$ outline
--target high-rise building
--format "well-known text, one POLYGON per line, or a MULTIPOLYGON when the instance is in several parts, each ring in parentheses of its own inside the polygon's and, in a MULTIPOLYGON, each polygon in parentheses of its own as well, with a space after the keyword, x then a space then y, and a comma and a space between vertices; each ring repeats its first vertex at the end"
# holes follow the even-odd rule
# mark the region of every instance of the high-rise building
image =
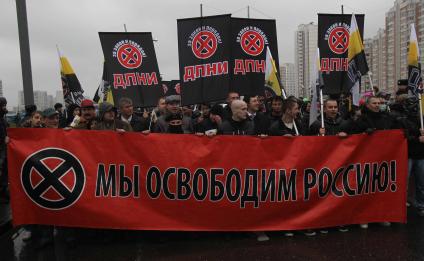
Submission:
POLYGON ((18 92, 18 107, 19 109, 23 109, 25 107, 24 96, 23 91, 21 90, 19 91, 18 92))
MULTIPOLYGON (((407 64, 407 59, 408 45, 410 34, 410 25, 415 22, 420 50, 422 50, 424 46, 424 2, 421 0, 396 0, 393 7, 386 13, 386 64, 387 90, 394 91, 398 79, 406 79, 408 75, 407 64)), ((423 57, 421 57, 421 64, 423 61, 423 57)))
POLYGON ((295 60, 296 82, 296 88, 298 91, 299 96, 306 97, 311 97, 311 85, 315 83, 315 79, 313 70, 314 64, 316 57, 317 46, 318 30, 318 26, 312 23, 308 24, 302 24, 298 26, 298 30, 295 32, 295 60))
POLYGON ((34 102, 37 107, 38 110, 43 110, 49 107, 48 100, 47 96, 48 96, 46 91, 34 91, 34 102))
POLYGON ((292 96, 299 97, 299 92, 297 88, 296 87, 296 69, 295 64, 291 63, 285 63, 280 66, 280 72, 281 80, 283 87, 286 92, 287 96, 294 95, 292 96))
MULTIPOLYGON (((57 101, 58 91, 55 96, 49 94, 45 91, 36 91, 38 90, 34 91, 34 103, 37 107, 37 110, 44 110, 48 108, 53 108, 55 103, 59 101, 57 101)), ((25 107, 23 91, 19 91, 18 94, 18 107, 20 110, 24 108, 25 107)), ((64 101, 62 100, 61 104, 64 101)))
POLYGON ((385 30, 379 29, 376 36, 372 40, 371 63, 369 67, 372 77, 373 85, 378 87, 381 91, 390 92, 387 85, 387 77, 386 73, 387 69, 386 60, 387 59, 386 52, 387 54, 386 45, 386 39, 385 30))
MULTIPOLYGON (((366 60, 370 71, 373 63, 373 47, 372 49, 373 44, 373 40, 369 38, 363 40, 365 56, 366 56, 366 60)), ((363 75, 361 79, 361 92, 365 92, 370 91, 372 90, 370 82, 370 78, 369 75, 363 75)))

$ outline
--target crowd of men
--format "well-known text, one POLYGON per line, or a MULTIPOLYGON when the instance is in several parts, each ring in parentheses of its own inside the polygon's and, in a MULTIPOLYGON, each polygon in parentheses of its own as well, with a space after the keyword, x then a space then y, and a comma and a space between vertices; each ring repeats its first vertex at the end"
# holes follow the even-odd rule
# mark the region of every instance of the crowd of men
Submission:
MULTIPOLYGON (((19 124, 20 127, 39 128, 62 128, 66 130, 76 129, 83 130, 109 130, 121 132, 130 131, 139 132, 145 135, 153 133, 194 134, 212 137, 216 135, 253 135, 262 137, 273 136, 298 136, 307 135, 314 136, 335 135, 345 139, 351 134, 367 133, 371 135, 377 130, 403 129, 408 142, 409 174, 415 178, 415 199, 413 203, 417 210, 419 215, 424 217, 424 130, 420 128, 419 109, 417 97, 409 94, 407 89, 399 87, 394 98, 390 100, 387 94, 376 91, 376 95, 368 97, 363 101, 360 107, 347 106, 345 102, 333 97, 328 97, 323 104, 324 126, 322 126, 321 116, 310 122, 311 102, 290 96, 285 99, 274 97, 268 99, 258 96, 245 96, 241 99, 239 94, 235 92, 229 92, 225 103, 207 103, 194 106, 181 106, 180 96, 176 95, 160 98, 156 107, 150 111, 142 108, 134 108, 132 100, 128 98, 121 98, 116 107, 110 103, 104 102, 99 105, 88 99, 82 101, 80 105, 70 105, 65 112, 61 104, 56 104, 54 108, 49 108, 43 111, 37 111, 36 106, 27 106, 25 116, 19 124)), ((4 200, 8 200, 7 185, 7 167, 6 146, 8 139, 4 116, 7 112, 7 100, 0 97, 0 159, 1 169, 0 197, 4 200)))

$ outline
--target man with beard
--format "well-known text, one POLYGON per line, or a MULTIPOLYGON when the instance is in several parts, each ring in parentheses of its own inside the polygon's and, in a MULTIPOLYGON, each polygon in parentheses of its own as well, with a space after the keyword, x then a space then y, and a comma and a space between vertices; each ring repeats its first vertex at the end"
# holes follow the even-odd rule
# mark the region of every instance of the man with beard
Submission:
MULTIPOLYGON (((181 112, 180 102, 181 100, 179 95, 170 95, 172 96, 168 96, 165 100, 166 104, 166 113, 158 118, 154 128, 154 132, 157 133, 168 133, 168 122, 166 121, 166 117, 171 114, 176 114, 181 112)), ((193 126, 191 118, 183 116, 182 123, 183 132, 187 134, 192 133, 193 133, 193 126)))
POLYGON ((126 122, 123 121, 116 118, 116 108, 111 104, 107 102, 104 102, 100 104, 99 109, 99 120, 94 128, 96 130, 110 130, 122 132, 128 131, 132 131, 131 125, 126 122))
POLYGON ((309 134, 312 135, 331 135, 329 136, 335 135, 343 137, 346 137, 347 135, 345 128, 347 128, 346 123, 339 114, 338 109, 338 102, 333 99, 329 99, 324 102, 324 129, 321 128, 321 115, 317 120, 313 122, 310 128, 309 134))
POLYGON ((224 121, 219 128, 218 133, 226 135, 255 135, 255 130, 253 121, 248 119, 247 110, 247 105, 244 101, 238 100, 234 100, 231 104, 232 118, 224 121))
POLYGON ((81 116, 78 123, 72 128, 77 129, 84 129, 88 130, 92 129, 95 125, 96 123, 95 118, 96 114, 95 113, 95 109, 93 101, 88 99, 86 99, 81 102, 81 116))

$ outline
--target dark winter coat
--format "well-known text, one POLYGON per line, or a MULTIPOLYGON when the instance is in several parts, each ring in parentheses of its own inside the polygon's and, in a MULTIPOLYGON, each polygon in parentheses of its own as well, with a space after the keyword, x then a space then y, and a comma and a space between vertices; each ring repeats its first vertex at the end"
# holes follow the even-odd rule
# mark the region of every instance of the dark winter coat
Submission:
MULTIPOLYGON (((326 133, 326 136, 331 136, 336 135, 341 132, 346 132, 348 131, 348 127, 347 124, 349 123, 340 116, 338 114, 337 117, 334 119, 326 117, 325 117, 324 121, 324 125, 326 133)), ((318 119, 312 123, 312 124, 309 128, 309 135, 310 135, 314 136, 319 134, 319 130, 321 127, 321 117, 318 117, 318 119)))
POLYGON ((374 112, 365 107, 362 112, 361 116, 355 124, 356 125, 352 129, 354 133, 361 133, 370 132, 376 130, 388 130, 398 128, 395 120, 387 114, 383 112, 374 112))
MULTIPOLYGON (((296 136, 296 132, 294 127, 291 129, 286 126, 282 120, 281 118, 280 120, 275 122, 270 126, 269 133, 270 136, 280 136, 289 135, 296 136)), ((294 121, 296 122, 296 126, 299 132, 299 135, 304 135, 305 133, 299 121, 294 121)))
POLYGON ((221 125, 220 125, 218 130, 218 134, 229 135, 255 135, 255 129, 253 121, 247 119, 240 122, 235 121, 232 119, 224 121, 221 125))

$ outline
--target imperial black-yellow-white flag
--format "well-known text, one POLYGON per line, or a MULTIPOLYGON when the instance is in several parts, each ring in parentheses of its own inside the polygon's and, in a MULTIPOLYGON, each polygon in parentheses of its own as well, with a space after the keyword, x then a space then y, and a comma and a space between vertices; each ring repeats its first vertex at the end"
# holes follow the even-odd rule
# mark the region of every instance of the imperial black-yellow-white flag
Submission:
POLYGON ((84 92, 76 75, 71 65, 66 57, 62 55, 58 48, 58 52, 60 61, 61 70, 60 68, 63 93, 65 105, 67 108, 71 104, 75 104, 79 105, 84 98, 83 94, 84 92))
POLYGON ((365 74, 369 71, 364 50, 363 44, 356 20, 355 15, 352 15, 351 24, 349 33, 348 56, 348 70, 345 79, 344 83, 347 88, 351 90, 354 105, 359 106, 359 98, 360 100, 359 88, 361 76, 365 74))
POLYGON ((419 61, 419 56, 420 56, 418 44, 417 37, 414 24, 411 24, 411 29, 409 45, 408 56, 408 88, 416 95, 421 94, 423 90, 419 87, 422 81, 421 74, 421 67, 419 61))
POLYGON ((281 96, 282 94, 282 89, 280 83, 278 79, 277 71, 275 63, 275 61, 272 56, 272 55, 270 50, 268 46, 266 49, 266 55, 265 76, 265 89, 266 97, 277 96, 281 96), (269 95, 266 94, 269 93, 269 95))
POLYGON ((108 74, 106 65, 104 62, 103 67, 103 71, 102 78, 94 96, 93 101, 97 103, 108 102, 114 105, 114 101, 110 81, 108 78, 108 74))

